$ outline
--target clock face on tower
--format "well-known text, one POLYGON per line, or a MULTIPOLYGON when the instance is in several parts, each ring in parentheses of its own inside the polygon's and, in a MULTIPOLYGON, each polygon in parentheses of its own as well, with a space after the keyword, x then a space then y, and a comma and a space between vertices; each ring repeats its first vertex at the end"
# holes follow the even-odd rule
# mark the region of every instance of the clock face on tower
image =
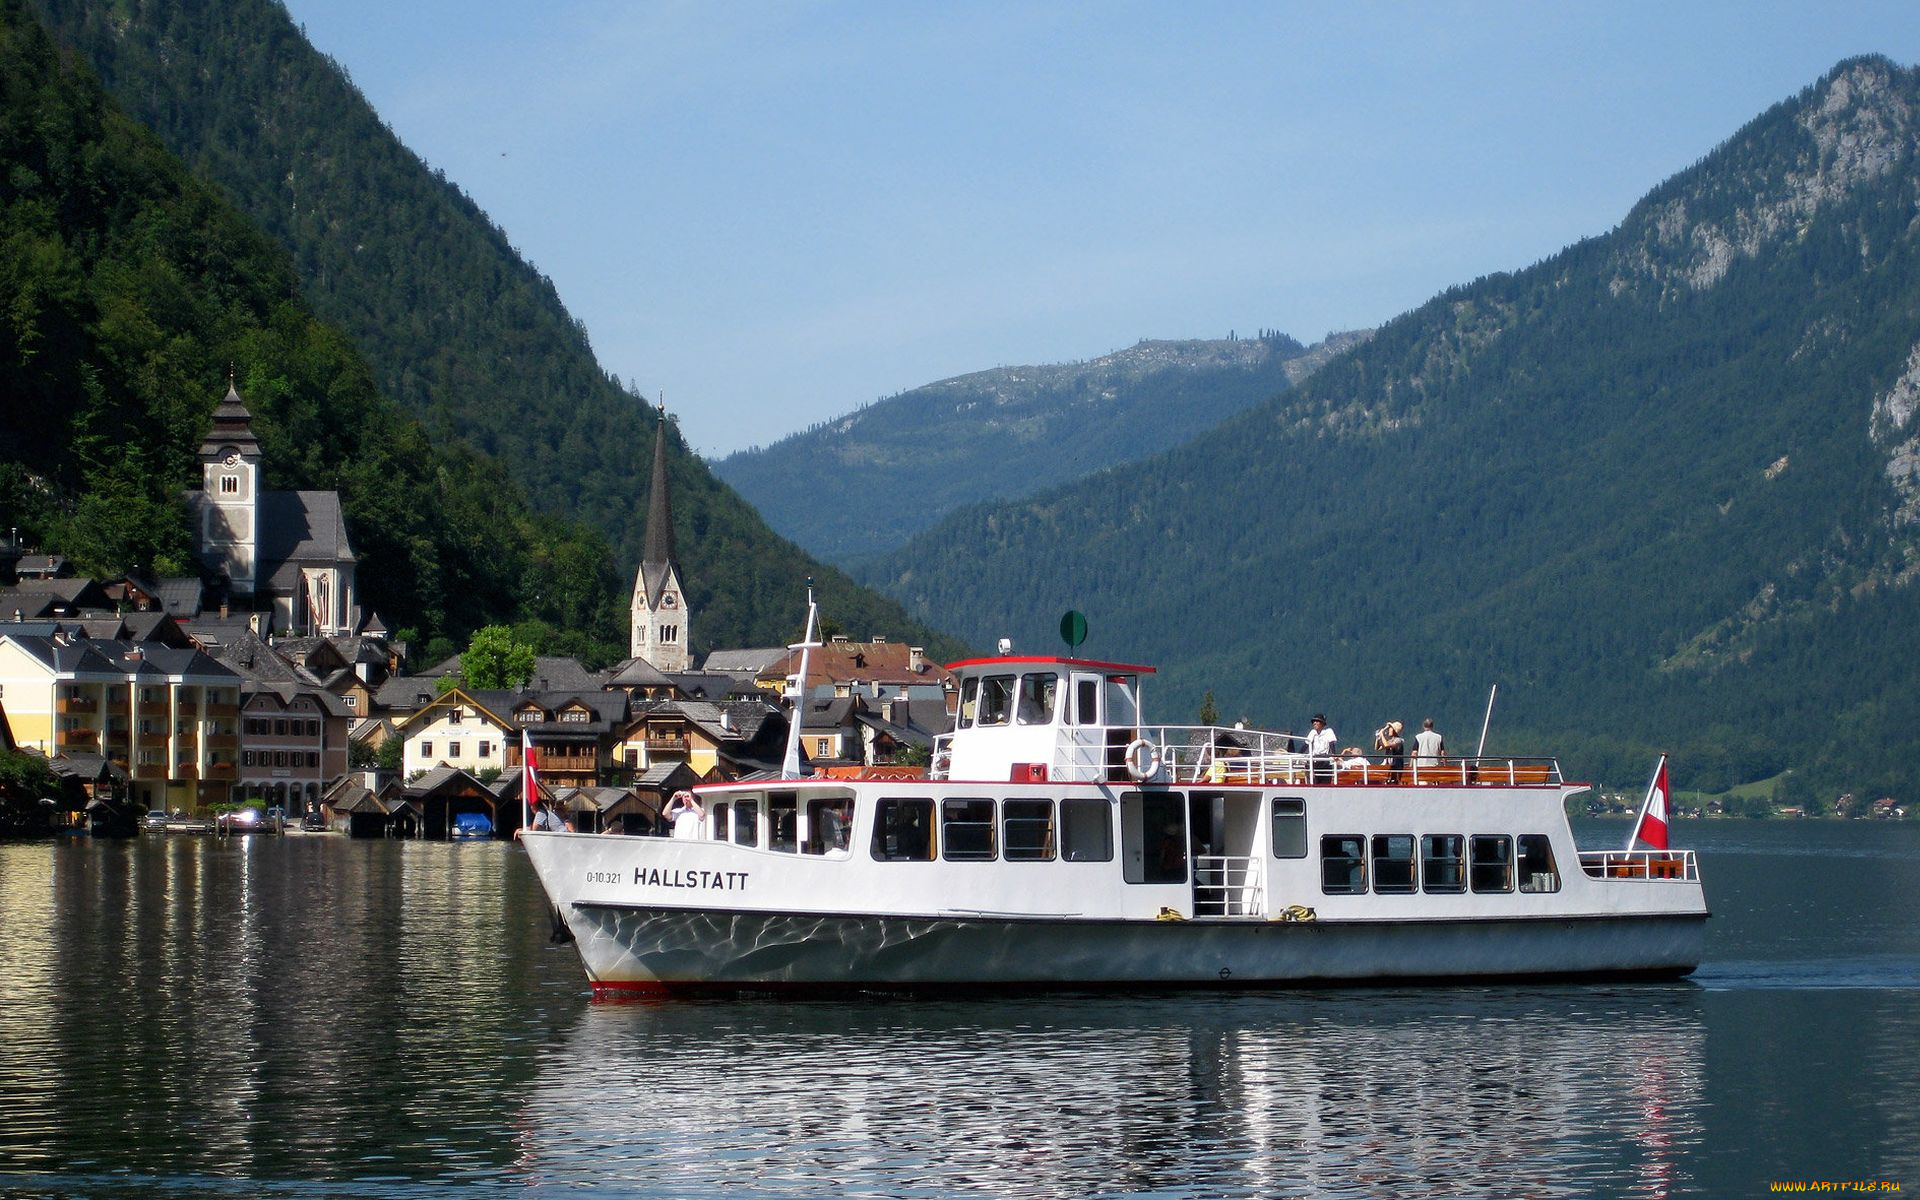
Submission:
POLYGON ((665 609, 671 609, 677 607, 677 598, 672 594, 667 594, 662 597, 661 605, 665 609))
POLYGON ((224 457, 224 464, 230 467, 236 466, 240 464, 240 455, 236 452, 231 452, 224 457))

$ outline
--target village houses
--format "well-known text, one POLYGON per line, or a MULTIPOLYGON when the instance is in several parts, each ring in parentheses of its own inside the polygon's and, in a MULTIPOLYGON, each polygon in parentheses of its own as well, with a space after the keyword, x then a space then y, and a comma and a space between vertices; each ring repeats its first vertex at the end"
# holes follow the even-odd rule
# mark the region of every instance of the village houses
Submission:
MULTIPOLYGON (((700 783, 778 772, 791 722, 782 702, 787 675, 798 669, 786 647, 715 651, 696 669, 691 652, 692 618, 673 535, 663 409, 656 435, 644 550, 631 593, 630 659, 594 672, 571 659, 540 657, 526 685, 507 691, 460 686, 458 657, 407 676, 406 650, 359 601, 357 570, 337 493, 264 491, 261 450, 244 403, 231 383, 201 447, 202 488, 187 495, 204 573, 199 579, 72 579, 59 558, 13 552, 1 563, 21 573, 0 591, 0 709, 18 746, 47 756, 57 771, 108 791, 127 809, 197 812, 249 802, 367 836, 449 836, 460 812, 485 812, 504 833, 519 821, 525 745, 532 747, 541 794, 558 799, 580 829, 651 833, 671 792, 700 783), (400 742, 397 776, 359 770, 389 737, 400 742)), ((821 764, 890 763, 910 757, 946 728, 952 685, 918 648, 877 637, 861 643, 838 636, 813 659, 801 753, 821 764)))

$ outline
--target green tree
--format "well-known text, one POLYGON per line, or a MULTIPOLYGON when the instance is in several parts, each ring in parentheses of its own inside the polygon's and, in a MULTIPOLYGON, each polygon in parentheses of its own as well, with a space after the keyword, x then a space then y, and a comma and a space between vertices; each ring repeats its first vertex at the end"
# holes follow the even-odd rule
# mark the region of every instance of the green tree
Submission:
POLYGON ((62 796, 62 785, 43 757, 23 752, 0 750, 0 833, 17 833, 44 829, 47 820, 41 798, 62 796))
POLYGON ((535 668, 535 651, 533 647, 516 640, 511 629, 501 625, 490 625, 476 631, 467 650, 461 654, 461 674, 467 687, 477 689, 501 689, 517 687, 531 679, 535 668))
POLYGON ((1201 725, 1210 726, 1218 724, 1219 720, 1219 715, 1213 692, 1209 689, 1205 694, 1199 712, 1199 721, 1201 725))

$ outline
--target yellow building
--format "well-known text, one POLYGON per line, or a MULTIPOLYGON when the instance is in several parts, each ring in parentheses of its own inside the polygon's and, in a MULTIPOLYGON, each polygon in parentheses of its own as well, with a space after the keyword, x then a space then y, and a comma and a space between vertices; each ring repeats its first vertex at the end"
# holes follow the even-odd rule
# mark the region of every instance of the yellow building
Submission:
POLYGON ((0 633, 0 695, 15 743, 48 755, 99 754, 128 773, 130 798, 136 806, 194 811, 229 799, 239 754, 239 676, 199 651, 148 643, 94 640, 57 633, 0 633))
POLYGON ((752 771, 777 769, 783 754, 787 728, 785 715, 762 701, 711 702, 669 701, 651 704, 634 716, 619 732, 614 751, 615 761, 629 779, 657 767, 684 764, 703 780, 732 779, 752 771))

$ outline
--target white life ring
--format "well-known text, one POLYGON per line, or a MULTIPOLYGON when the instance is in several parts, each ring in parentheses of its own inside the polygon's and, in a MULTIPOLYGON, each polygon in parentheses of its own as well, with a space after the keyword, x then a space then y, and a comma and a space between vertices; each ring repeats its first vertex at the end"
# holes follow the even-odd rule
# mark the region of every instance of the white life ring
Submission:
POLYGON ((1125 748, 1124 764, 1129 777, 1137 782, 1144 782, 1158 773, 1161 764, 1158 747, 1144 738, 1137 738, 1125 748))

